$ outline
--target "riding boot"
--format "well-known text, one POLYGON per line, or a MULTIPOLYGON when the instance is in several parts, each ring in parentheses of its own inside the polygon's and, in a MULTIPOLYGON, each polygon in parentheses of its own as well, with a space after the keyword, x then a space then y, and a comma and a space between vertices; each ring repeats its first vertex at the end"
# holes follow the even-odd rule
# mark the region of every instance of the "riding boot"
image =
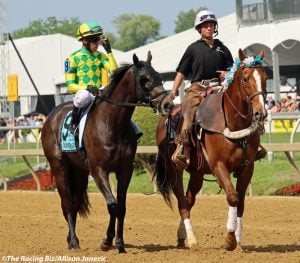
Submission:
POLYGON ((190 162, 190 158, 191 146, 187 144, 177 144, 177 147, 171 158, 174 163, 183 169, 185 169, 189 166, 190 162))
POLYGON ((265 148, 261 145, 259 145, 259 147, 255 157, 255 161, 262 159, 267 155, 267 152, 265 148))
POLYGON ((143 133, 135 122, 131 120, 131 126, 132 126, 134 130, 136 135, 136 139, 139 140, 140 137, 143 136, 143 133))
POLYGON ((72 120, 71 118, 70 128, 71 132, 75 133, 77 127, 79 123, 79 118, 78 114, 79 108, 78 108, 73 105, 72 114, 72 120))

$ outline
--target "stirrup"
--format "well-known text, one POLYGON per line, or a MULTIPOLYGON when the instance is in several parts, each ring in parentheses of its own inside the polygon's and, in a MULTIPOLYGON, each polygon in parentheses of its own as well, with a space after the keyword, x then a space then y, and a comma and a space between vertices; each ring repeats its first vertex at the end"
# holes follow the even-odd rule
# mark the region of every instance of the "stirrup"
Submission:
POLYGON ((183 153, 183 145, 179 144, 178 144, 176 149, 174 153, 173 153, 171 158, 174 163, 183 169, 186 169, 188 166, 190 162, 190 159, 186 156, 183 153))

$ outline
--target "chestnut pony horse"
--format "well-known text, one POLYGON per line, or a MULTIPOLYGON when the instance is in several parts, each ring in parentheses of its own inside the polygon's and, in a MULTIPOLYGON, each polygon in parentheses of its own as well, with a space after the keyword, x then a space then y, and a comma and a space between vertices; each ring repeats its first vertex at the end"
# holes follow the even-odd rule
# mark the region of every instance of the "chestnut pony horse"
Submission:
POLYGON ((91 174, 105 199, 110 217, 106 235, 100 246, 103 251, 111 249, 114 237, 116 247, 120 253, 125 252, 123 233, 124 221, 126 210, 126 195, 133 171, 133 164, 137 147, 137 141, 134 129, 131 124, 131 117, 136 106, 150 106, 162 114, 168 114, 173 103, 164 89, 160 75, 151 65, 152 53, 148 52, 147 62, 140 61, 134 53, 132 65, 124 65, 116 70, 111 77, 111 82, 104 90, 101 96, 97 96, 87 121, 83 138, 84 150, 77 152, 62 152, 60 145, 60 129, 65 116, 72 108, 72 103, 67 103, 57 106, 49 115, 42 129, 42 143, 45 155, 49 162, 52 174, 55 179, 61 200, 62 211, 69 228, 67 239, 68 249, 80 249, 79 240, 75 232, 77 213, 83 216, 87 216, 89 209, 89 202, 87 194, 88 176, 91 174), (117 197, 115 198, 110 187, 109 172, 115 172, 117 180, 117 197), (117 220, 116 234, 114 228, 117 220))
POLYGON ((177 145, 167 141, 166 117, 161 118, 158 124, 156 136, 158 147, 158 151, 156 167, 156 183, 167 204, 172 207, 170 195, 171 189, 176 196, 181 219, 178 231, 178 248, 185 247, 185 239, 189 248, 197 244, 190 220, 190 212, 195 203, 195 197, 202 187, 204 174, 213 174, 221 188, 225 191, 229 207, 227 224, 226 249, 233 250, 238 246, 240 247, 242 232, 242 220, 246 190, 252 178, 255 158, 260 141, 260 134, 264 132, 263 124, 267 114, 264 105, 264 101, 266 94, 266 73, 262 65, 262 61, 264 54, 263 50, 256 56, 246 58, 244 53, 239 49, 239 59, 234 64, 227 75, 230 80, 227 88, 221 92, 209 95, 203 99, 196 114, 196 120, 199 124, 197 131, 196 145, 192 147, 190 163, 186 170, 189 172, 190 176, 186 192, 184 195, 183 177, 183 170, 172 162, 171 157, 177 145), (231 172, 237 176, 236 189, 232 184, 230 176, 231 172))

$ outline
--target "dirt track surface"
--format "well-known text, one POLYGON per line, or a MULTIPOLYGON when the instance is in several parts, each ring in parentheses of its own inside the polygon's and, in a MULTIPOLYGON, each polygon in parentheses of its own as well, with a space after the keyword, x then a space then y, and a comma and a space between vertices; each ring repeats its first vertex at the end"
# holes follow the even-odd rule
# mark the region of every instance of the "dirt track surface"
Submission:
POLYGON ((89 194, 92 207, 90 216, 86 219, 78 218, 77 233, 80 241, 81 251, 68 251, 66 242, 67 228, 60 209, 60 200, 57 193, 49 192, 0 192, 0 252, 1 262, 5 262, 5 256, 19 257, 19 261, 7 260, 7 262, 38 262, 39 257, 44 262, 93 262, 83 260, 89 256, 100 262, 152 262, 186 262, 190 263, 235 262, 251 263, 256 262, 278 262, 283 263, 300 262, 300 198, 286 197, 247 197, 244 219, 243 252, 239 251, 229 252, 222 248, 226 231, 227 205, 224 196, 199 196, 192 213, 192 222, 199 247, 191 250, 177 250, 176 245, 176 236, 179 218, 175 202, 173 211, 168 208, 160 195, 147 196, 140 194, 128 194, 127 212, 124 235, 126 246, 127 254, 118 254, 115 249, 105 252, 99 251, 99 245, 105 234, 108 218, 105 202, 101 194, 89 194), (21 261, 21 256, 29 257, 21 261))

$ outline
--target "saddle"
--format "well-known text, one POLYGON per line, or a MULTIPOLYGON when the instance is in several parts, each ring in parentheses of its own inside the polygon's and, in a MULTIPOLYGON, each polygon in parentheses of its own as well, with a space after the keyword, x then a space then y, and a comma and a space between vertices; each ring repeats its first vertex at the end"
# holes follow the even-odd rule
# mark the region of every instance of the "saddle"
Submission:
MULTIPOLYGON (((199 126, 206 130, 219 133, 223 133, 225 127, 225 119, 223 110, 222 106, 223 100, 223 92, 217 93, 212 93, 203 97, 201 102, 196 111, 195 117, 194 121, 193 126, 199 126)), ((171 142, 174 140, 174 134, 176 131, 180 121, 181 113, 182 108, 181 105, 176 105, 173 110, 168 119, 167 123, 168 141, 171 142)))
POLYGON ((82 148, 84 148, 83 141, 83 135, 86 124, 86 122, 91 111, 93 107, 95 100, 93 100, 88 106, 80 110, 78 114, 78 118, 80 119, 78 127, 75 129, 78 130, 74 133, 70 131, 71 122, 72 116, 72 111, 69 111, 66 115, 62 123, 60 130, 60 144, 62 152, 76 152, 80 150, 82 148))
POLYGON ((220 93, 213 93, 208 96, 204 97, 196 112, 195 117, 195 124, 201 127, 206 130, 219 133, 223 133, 224 130, 226 126, 224 114, 222 105, 223 103, 223 97, 224 93, 222 92, 218 92, 220 93))

